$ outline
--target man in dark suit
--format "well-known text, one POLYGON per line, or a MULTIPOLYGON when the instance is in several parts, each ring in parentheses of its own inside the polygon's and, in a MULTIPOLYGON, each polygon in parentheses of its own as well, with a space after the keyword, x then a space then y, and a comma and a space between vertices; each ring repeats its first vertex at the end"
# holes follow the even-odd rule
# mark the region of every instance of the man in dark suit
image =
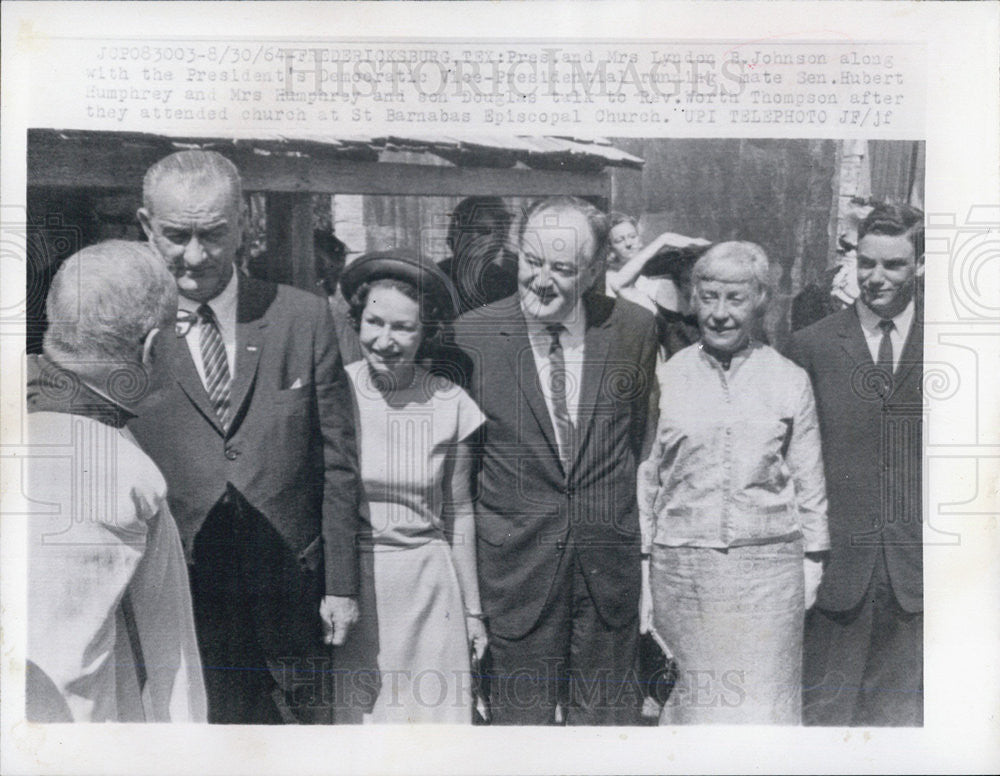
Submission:
POLYGON ((506 297, 514 293, 517 287, 517 275, 516 256, 508 249, 508 234, 513 217, 501 197, 476 196, 463 199, 451 214, 446 240, 452 255, 438 266, 452 281, 459 296, 459 314, 506 297))
POLYGON ((810 373, 816 397, 822 436, 832 546, 815 607, 807 616, 804 652, 804 721, 816 725, 921 725, 923 717, 921 447, 922 416, 922 322, 915 292, 923 269, 923 214, 913 208, 882 206, 871 212, 859 229, 857 276, 860 296, 855 305, 795 333, 790 355, 810 373))
POLYGON ((341 644, 357 614, 356 530, 359 488, 351 399, 326 301, 309 293, 240 276, 233 268, 243 229, 241 183, 236 166, 215 152, 183 151, 160 160, 146 173, 139 219, 151 243, 176 278, 180 295, 177 333, 161 339, 169 370, 156 401, 146 406, 132 426, 136 437, 167 477, 170 504, 187 551, 198 635, 208 690, 210 723, 329 722, 331 709, 323 642, 341 644))
POLYGON ((475 505, 481 596, 491 635, 491 703, 495 724, 550 724, 558 706, 569 724, 632 724, 638 720, 639 696, 633 668, 637 649, 640 600, 640 540, 636 496, 636 467, 641 455, 655 365, 656 343, 652 315, 634 304, 587 292, 598 276, 607 247, 606 218, 584 201, 564 197, 536 202, 526 213, 519 236, 518 294, 465 314, 456 324, 456 340, 471 362, 470 390, 487 417, 478 448, 478 487, 475 505))

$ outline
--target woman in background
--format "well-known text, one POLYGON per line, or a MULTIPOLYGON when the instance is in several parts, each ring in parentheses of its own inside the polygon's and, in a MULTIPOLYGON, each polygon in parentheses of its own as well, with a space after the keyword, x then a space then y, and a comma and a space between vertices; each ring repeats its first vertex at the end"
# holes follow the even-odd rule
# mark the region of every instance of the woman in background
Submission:
POLYGON ((360 540, 361 563, 360 620, 345 646, 337 650, 338 678, 348 693, 339 697, 352 708, 340 721, 472 723, 470 646, 481 659, 487 645, 476 572, 474 519, 470 494, 470 458, 466 442, 485 419, 466 391, 429 370, 425 361, 440 324, 455 314, 456 300, 452 284, 433 263, 398 251, 364 255, 348 266, 340 280, 356 328, 363 359, 346 366, 355 394, 360 469, 365 492, 367 525, 360 540), (373 700, 374 674, 364 672, 375 655, 382 688, 373 700))
POLYGON ((825 490, 818 423, 811 386, 806 372, 750 335, 766 304, 769 268, 765 252, 750 242, 726 242, 711 247, 694 265, 692 302, 701 332, 701 344, 689 346, 658 367, 660 414, 652 451, 639 471, 639 504, 645 554, 643 580, 653 604, 652 624, 675 654, 682 676, 661 715, 661 724, 723 723, 800 724, 803 615, 814 601, 822 570, 819 554, 829 549, 825 490))
POLYGON ((690 271, 693 261, 709 243, 705 240, 668 232, 662 233, 646 246, 642 245, 635 219, 619 212, 612 212, 609 217, 610 228, 609 237, 610 248, 605 279, 605 292, 611 296, 620 296, 646 308, 656 316, 657 330, 664 358, 668 358, 680 349, 697 341, 698 331, 696 322, 690 314, 688 302, 690 291, 689 285, 690 271), (660 260, 665 249, 676 249, 676 254, 668 263, 660 260), (655 262, 657 278, 647 274, 655 262))

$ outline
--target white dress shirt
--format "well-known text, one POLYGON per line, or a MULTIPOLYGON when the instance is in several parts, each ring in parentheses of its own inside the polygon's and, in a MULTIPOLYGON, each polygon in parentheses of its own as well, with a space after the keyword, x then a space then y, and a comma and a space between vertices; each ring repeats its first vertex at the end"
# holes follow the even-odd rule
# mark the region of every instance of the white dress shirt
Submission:
MULTIPOLYGON (((207 303, 215 315, 225 349, 230 377, 235 380, 236 370, 235 358, 236 350, 236 317, 238 278, 239 272, 234 269, 231 278, 221 293, 207 303)), ((185 338, 200 378, 207 389, 206 374, 201 352, 201 321, 199 317, 188 332, 185 338)), ((180 295, 178 301, 178 310, 192 313, 197 316, 197 311, 201 304, 180 295)))
MULTIPOLYGON (((586 324, 583 315, 571 314, 563 325, 565 329, 560 336, 567 375, 566 384, 566 398, 569 415, 575 426, 578 421, 578 412, 584 360, 584 345, 586 324)), ((541 387, 554 429, 557 424, 551 395, 549 354, 553 338, 547 328, 551 323, 544 323, 525 314, 528 334, 541 387)))
MULTIPOLYGON (((866 306, 863 302, 859 301, 856 308, 863 334, 872 357, 873 362, 878 363, 878 353, 883 334, 879 324, 882 318, 866 306)), ((893 318, 894 326, 889 335, 893 350, 893 372, 898 368, 902 351, 911 327, 914 316, 914 303, 912 298, 903 311, 893 318)))

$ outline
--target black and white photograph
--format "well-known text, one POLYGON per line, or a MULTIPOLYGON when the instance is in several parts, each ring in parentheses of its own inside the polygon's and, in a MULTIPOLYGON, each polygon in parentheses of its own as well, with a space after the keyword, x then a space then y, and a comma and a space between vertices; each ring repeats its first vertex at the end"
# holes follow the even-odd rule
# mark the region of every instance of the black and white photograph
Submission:
MULTIPOLYGON (((540 136, 466 142, 452 138, 199 139, 40 130, 29 132, 29 224, 31 308, 39 310, 29 361, 28 403, 56 436, 69 416, 95 421, 93 463, 121 455, 115 479, 98 478, 94 498, 118 496, 104 526, 49 518, 29 559, 29 720, 193 720, 224 724, 443 722, 509 724, 734 724, 921 725, 923 704, 920 486, 924 145, 907 141, 602 139, 590 142, 540 136), (125 596, 160 550, 145 533, 169 530, 171 559, 145 612, 125 596), (338 181, 341 163, 378 194, 309 190, 311 181, 338 181), (78 641, 57 638, 67 624, 46 609, 79 611, 78 641), (146 490, 155 514, 134 514, 133 493, 146 490), (99 613, 63 600, 68 590, 83 600, 105 599, 99 613), (152 482, 120 481, 137 459, 152 482), (57 219, 67 243, 62 257, 48 231, 57 219), (121 542, 85 541, 74 532, 97 530, 121 542), (178 288, 175 319, 165 281, 171 274, 178 288), (103 567, 105 574, 79 586, 82 569, 103 567), (115 639, 122 616, 129 639, 115 639)), ((29 495, 61 501, 73 498, 73 481, 46 464, 29 495)))
MULTIPOLYGON (((971 599, 995 588, 995 389, 987 364, 995 350, 996 197, 948 215, 938 203, 956 188, 940 171, 941 142, 928 112, 937 87, 922 78, 919 36, 844 40, 829 31, 637 41, 560 36, 506 44, 484 38, 347 38, 196 36, 178 29, 178 38, 61 33, 58 61, 81 60, 64 84, 46 80, 18 110, 20 174, 4 180, 4 597, 17 596, 18 647, 3 675, 10 772, 231 772, 237 764, 282 772, 560 771, 635 772, 892 768, 960 770, 998 755, 981 744, 950 760, 942 732, 956 721, 949 669, 982 676, 974 708, 997 701, 995 611, 979 620, 971 599), (158 758, 94 757, 126 730, 158 758), (791 759, 724 760, 723 741, 744 752, 769 741, 791 759), (601 744, 642 749, 634 761, 584 752, 601 744), (411 763, 402 753, 424 740, 432 760, 411 763), (328 746, 345 754, 342 765, 311 758, 328 746), (171 762, 166 752, 189 739, 194 747, 171 762)), ((425 4, 434 18, 458 4, 386 3, 401 20, 425 4)), ((467 4, 487 17, 514 3, 467 4)))

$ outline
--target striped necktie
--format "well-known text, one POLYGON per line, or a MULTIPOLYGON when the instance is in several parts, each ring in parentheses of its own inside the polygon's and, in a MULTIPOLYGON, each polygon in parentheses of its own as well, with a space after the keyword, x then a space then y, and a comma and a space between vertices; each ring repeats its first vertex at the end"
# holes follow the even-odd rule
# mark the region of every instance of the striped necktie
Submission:
POLYGON ((567 402, 567 373, 564 354, 560 338, 561 334, 567 329, 561 324, 553 324, 546 327, 551 337, 549 353, 550 370, 549 375, 550 392, 557 439, 564 472, 568 473, 573 448, 572 444, 574 429, 567 402))
POLYGON ((200 346, 205 375, 205 386, 213 408, 224 430, 228 430, 230 419, 230 396, 231 380, 225 348, 215 315, 210 306, 203 303, 198 309, 198 314, 201 321, 200 332, 200 346))

